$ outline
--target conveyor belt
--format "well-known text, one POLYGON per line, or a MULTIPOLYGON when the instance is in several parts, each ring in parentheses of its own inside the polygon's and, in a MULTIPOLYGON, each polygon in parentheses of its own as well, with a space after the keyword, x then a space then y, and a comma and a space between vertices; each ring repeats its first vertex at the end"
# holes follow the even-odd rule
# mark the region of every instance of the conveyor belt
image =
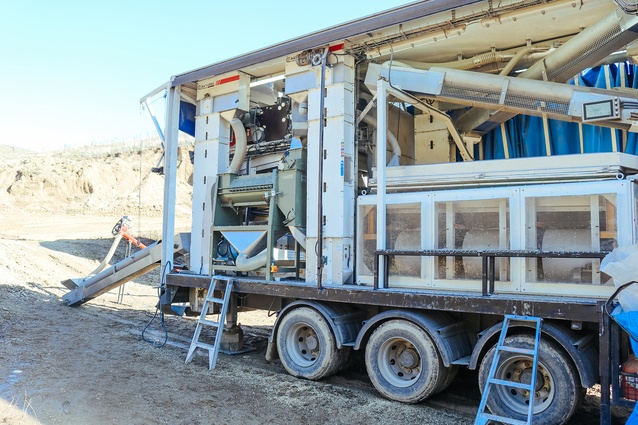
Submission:
MULTIPOLYGON (((78 306, 96 297, 160 266, 162 251, 162 242, 158 241, 144 249, 124 259, 95 275, 84 279, 67 279, 61 283, 72 291, 63 296, 63 303, 69 306, 78 306)), ((179 234, 175 239, 174 253, 185 253, 189 246, 190 234, 179 234)))

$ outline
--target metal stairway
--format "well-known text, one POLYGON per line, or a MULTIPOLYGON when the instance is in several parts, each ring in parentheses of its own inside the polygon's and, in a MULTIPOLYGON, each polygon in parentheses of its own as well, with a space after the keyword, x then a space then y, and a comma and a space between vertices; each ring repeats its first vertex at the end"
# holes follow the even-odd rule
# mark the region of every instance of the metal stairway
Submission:
POLYGON ((531 425, 534 408, 534 395, 535 391, 538 366, 538 352, 540 344, 542 318, 529 316, 505 315, 505 317, 493 360, 490 369, 488 377, 478 410, 474 425, 485 425, 491 421, 515 425, 531 425), (490 392, 491 387, 497 385, 525 390, 529 392, 530 396, 526 421, 491 414, 485 411, 490 392), (495 375, 501 359, 501 353, 506 352, 518 354, 529 355, 533 358, 531 381, 529 384, 518 382, 496 379, 495 375), (510 325, 512 321, 534 323, 535 327, 535 334, 534 347, 530 349, 521 348, 505 345, 505 339, 510 325))
POLYGON ((209 357, 209 370, 215 369, 217 360, 226 316, 233 287, 233 280, 229 278, 225 279, 219 277, 213 276, 210 283, 206 297, 203 303, 201 312, 185 362, 188 363, 192 360, 197 348, 208 349, 209 357), (201 332, 204 325, 216 327, 214 342, 212 344, 201 342, 200 337, 201 332), (221 305, 219 317, 217 322, 206 318, 210 303, 221 305), (223 289, 223 298, 218 298, 214 297, 214 292, 219 283, 224 281, 226 282, 225 289, 223 289))

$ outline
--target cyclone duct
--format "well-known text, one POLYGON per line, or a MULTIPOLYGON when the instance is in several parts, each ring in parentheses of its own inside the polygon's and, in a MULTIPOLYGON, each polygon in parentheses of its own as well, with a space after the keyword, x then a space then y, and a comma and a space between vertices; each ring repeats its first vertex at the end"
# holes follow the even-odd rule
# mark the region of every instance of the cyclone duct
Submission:
MULTIPOLYGON (((627 15, 618 10, 611 13, 573 37, 563 45, 519 75, 518 78, 540 80, 563 83, 585 69, 594 66, 611 54, 638 38, 638 17, 627 15)), ((472 131, 483 135, 516 115, 516 113, 499 111, 492 113, 480 108, 473 108, 461 116, 454 124, 461 133, 472 131)))
MULTIPOLYGON (((638 129, 632 125, 638 112, 638 100, 634 94, 587 87, 479 73, 468 71, 432 68, 428 71, 406 68, 392 67, 392 81, 405 91, 453 103, 502 111, 513 115, 521 113, 536 116, 545 116, 563 121, 586 122, 596 120, 597 125, 633 131, 638 129), (585 110, 587 105, 593 105, 598 103, 609 103, 610 114, 607 119, 588 116, 585 110)), ((388 77, 389 68, 371 64, 365 81, 369 88, 381 77, 388 77)))

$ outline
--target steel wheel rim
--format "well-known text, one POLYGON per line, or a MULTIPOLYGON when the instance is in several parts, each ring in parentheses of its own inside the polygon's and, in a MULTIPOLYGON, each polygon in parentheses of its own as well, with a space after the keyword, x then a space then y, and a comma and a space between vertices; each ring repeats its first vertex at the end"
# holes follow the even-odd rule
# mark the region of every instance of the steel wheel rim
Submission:
POLYGON ((298 323, 290 328, 286 336, 286 348, 291 359, 297 364, 301 366, 306 367, 313 365, 319 357, 321 353, 319 339, 314 329, 307 324, 303 323, 298 323))
POLYGON ((385 380, 392 385, 396 387, 408 387, 414 384, 420 376, 422 371, 422 364, 421 357, 416 347, 408 340, 401 338, 391 338, 384 342, 379 349, 378 356, 379 371, 385 380))
MULTIPOLYGON (((532 358, 520 356, 516 356, 508 359, 501 364, 497 370, 496 375, 497 379, 527 384, 531 384, 532 358)), ((551 375, 539 361, 537 370, 536 387, 534 394, 534 406, 533 413, 536 414, 543 412, 551 405, 555 395, 555 387, 553 379, 551 375)), ((526 415, 529 407, 530 394, 527 390, 511 387, 504 385, 497 385, 492 389, 497 392, 500 399, 515 412, 526 415)))

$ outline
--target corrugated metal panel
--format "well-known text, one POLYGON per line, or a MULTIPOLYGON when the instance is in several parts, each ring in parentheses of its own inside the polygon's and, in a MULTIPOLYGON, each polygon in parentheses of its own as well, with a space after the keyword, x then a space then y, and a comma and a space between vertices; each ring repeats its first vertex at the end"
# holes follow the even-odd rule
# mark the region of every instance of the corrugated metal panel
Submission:
POLYGON ((182 74, 176 75, 172 80, 172 85, 176 86, 232 71, 304 50, 314 48, 357 35, 387 27, 426 16, 468 5, 481 2, 483 0, 427 0, 406 5, 313 33, 256 51, 182 74))

